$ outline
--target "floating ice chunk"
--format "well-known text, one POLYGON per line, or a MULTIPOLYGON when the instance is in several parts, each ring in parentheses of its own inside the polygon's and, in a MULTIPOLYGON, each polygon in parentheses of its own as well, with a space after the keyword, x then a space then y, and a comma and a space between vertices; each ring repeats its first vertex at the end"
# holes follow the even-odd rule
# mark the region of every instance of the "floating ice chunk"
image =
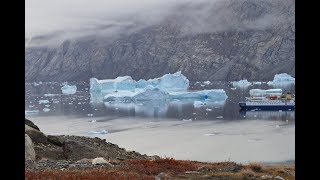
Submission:
POLYGON ((212 109, 208 108, 207 107, 206 111, 212 111, 212 109))
POLYGON ((39 100, 38 103, 41 104, 46 104, 50 102, 47 100, 39 100))
POLYGON ((39 110, 25 110, 25 115, 35 115, 39 113, 39 110))
POLYGON ((51 110, 49 108, 45 108, 44 107, 43 112, 49 112, 51 110))
POLYGON ((45 107, 50 107, 50 104, 46 104, 45 107))
POLYGON ((188 122, 192 121, 192 119, 182 119, 182 121, 188 122))
POLYGON ((222 101, 227 99, 227 97, 228 97, 223 89, 210 89, 212 90, 207 90, 183 92, 170 92, 170 98, 173 99, 201 99, 205 100, 208 99, 218 101, 222 101))
POLYGON ((121 76, 114 79, 111 79, 99 80, 95 78, 91 78, 90 81, 90 92, 103 92, 108 93, 121 90, 134 90, 136 87, 137 82, 134 80, 133 80, 131 76, 121 76))
POLYGON ((77 87, 74 85, 66 85, 68 84, 65 85, 62 87, 61 88, 63 94, 75 94, 77 90, 77 87))
POLYGON ((206 136, 212 136, 217 135, 213 133, 209 133, 207 134, 203 134, 206 136))
POLYGON ((205 102, 199 101, 194 101, 194 104, 193 104, 195 108, 197 108, 205 105, 205 102))
POLYGON ((96 120, 92 120, 89 122, 94 123, 96 122, 96 120))
POLYGON ((231 89, 231 90, 235 90, 237 88, 234 87, 232 88, 231 89))
POLYGON ((92 131, 88 133, 90 134, 108 134, 108 131, 106 130, 101 130, 99 131, 92 131))
POLYGON ((44 94, 45 97, 49 97, 56 96, 58 94, 44 94))
POLYGON ((220 119, 224 117, 222 116, 217 116, 216 118, 220 119))
POLYGON ((286 73, 282 73, 280 74, 276 74, 274 77, 273 81, 269 81, 267 84, 274 87, 286 87, 292 85, 296 84, 295 83, 295 78, 286 73))
POLYGON ((232 82, 233 86, 237 88, 245 89, 252 85, 252 83, 247 81, 245 78, 244 80, 236 81, 232 82))
POLYGON ((278 96, 282 95, 282 89, 269 89, 265 90, 261 89, 251 89, 250 91, 249 89, 249 94, 252 96, 278 96))
POLYGON ((263 83, 261 82, 253 82, 254 85, 261 85, 263 83))
POLYGON ((203 84, 208 85, 212 82, 209 81, 205 81, 204 83, 203 81, 203 84))
POLYGON ((92 114, 87 114, 87 116, 92 117, 94 115, 92 114))

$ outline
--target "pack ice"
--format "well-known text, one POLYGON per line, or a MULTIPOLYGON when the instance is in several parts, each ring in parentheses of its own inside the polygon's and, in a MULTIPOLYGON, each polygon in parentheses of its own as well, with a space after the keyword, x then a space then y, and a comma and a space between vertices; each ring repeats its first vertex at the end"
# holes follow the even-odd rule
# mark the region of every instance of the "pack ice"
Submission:
POLYGON ((71 85, 65 84, 62 88, 61 86, 61 90, 63 94, 68 94, 66 95, 71 94, 75 94, 77 90, 77 87, 75 85, 71 85))
POLYGON ((130 76, 124 76, 113 79, 99 80, 95 78, 90 78, 90 86, 91 102, 102 101, 109 101, 132 102, 149 100, 186 99, 212 99, 225 100, 227 96, 224 90, 220 89, 219 90, 215 89, 198 91, 188 91, 189 85, 189 80, 179 71, 173 74, 166 74, 161 77, 147 80, 141 79, 137 81, 133 80, 130 76), (103 94, 103 99, 101 95, 101 94, 103 94))
POLYGON ((296 84, 295 83, 295 78, 286 73, 282 73, 280 74, 276 74, 274 77, 273 81, 269 81, 267 84, 274 87, 284 87, 292 85, 296 84))

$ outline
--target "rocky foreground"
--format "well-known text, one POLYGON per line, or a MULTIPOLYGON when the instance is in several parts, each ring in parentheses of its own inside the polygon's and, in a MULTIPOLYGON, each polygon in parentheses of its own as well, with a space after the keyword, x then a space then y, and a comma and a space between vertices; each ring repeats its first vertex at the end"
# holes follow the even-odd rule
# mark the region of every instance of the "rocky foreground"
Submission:
POLYGON ((146 156, 134 151, 127 151, 123 148, 121 148, 114 144, 108 142, 104 139, 75 136, 56 136, 46 135, 33 123, 25 118, 25 171, 26 179, 280 179, 295 179, 295 166, 267 166, 256 163, 247 165, 237 164, 233 162, 210 163, 191 161, 176 160, 167 158, 161 158, 158 156, 146 156))

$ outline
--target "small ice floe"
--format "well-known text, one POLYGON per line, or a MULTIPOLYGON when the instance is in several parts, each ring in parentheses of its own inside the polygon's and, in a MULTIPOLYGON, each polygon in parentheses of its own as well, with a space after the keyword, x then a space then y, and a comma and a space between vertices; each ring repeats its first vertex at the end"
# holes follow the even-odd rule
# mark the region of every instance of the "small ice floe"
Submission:
POLYGON ((51 97, 57 95, 55 94, 44 94, 45 97, 51 97))
POLYGON ((46 104, 45 107, 50 107, 50 104, 46 104))
POLYGON ((49 108, 45 108, 44 107, 43 112, 49 112, 51 110, 49 108))
POLYGON ((96 120, 92 120, 89 122, 94 123, 96 122, 96 120))
POLYGON ((38 103, 41 104, 46 104, 50 102, 47 100, 39 100, 38 103))
POLYGON ((208 85, 212 82, 209 81, 205 81, 204 83, 203 81, 203 84, 208 85))
POLYGON ((212 136, 217 135, 213 133, 209 133, 207 134, 203 134, 206 136, 212 136))
POLYGON ((280 128, 280 125, 276 125, 276 128, 280 128))
POLYGON ((212 109, 208 108, 207 107, 206 111, 212 111, 212 109))
POLYGON ((232 87, 231 90, 236 90, 237 88, 236 87, 232 87))
POLYGON ((67 104, 71 105, 74 103, 70 102, 67 104))
POLYGON ((193 105, 194 105, 195 108, 197 108, 205 105, 205 102, 199 101, 194 101, 193 105))
POLYGON ((108 134, 108 131, 106 130, 101 130, 99 131, 92 131, 87 134, 108 134))
POLYGON ((53 103, 56 104, 60 102, 61 101, 55 100, 54 99, 53 103))
POLYGON ((29 105, 29 109, 30 108, 34 107, 34 105, 29 105))
POLYGON ((191 120, 193 119, 182 119, 182 121, 189 122, 193 121, 191 120))
POLYGON ((92 114, 87 114, 88 117, 92 117, 94 115, 92 114))
POLYGON ((244 80, 236 81, 232 82, 233 87, 243 89, 245 89, 252 85, 252 83, 247 81, 245 78, 244 80))
POLYGON ((254 85, 261 85, 263 83, 261 82, 253 82, 254 85))
POLYGON ((246 141, 250 142, 254 142, 262 140, 263 139, 257 139, 259 138, 255 139, 249 139, 246 141))
POLYGON ((204 84, 199 85, 202 87, 203 87, 206 85, 204 84))
POLYGON ((220 119, 224 117, 222 116, 217 116, 216 118, 220 119))
POLYGON ((70 85, 72 86, 65 84, 61 89, 62 93, 67 95, 71 94, 75 94, 77 90, 77 87, 74 85, 70 85))
POLYGON ((194 115, 196 115, 196 113, 191 113, 194 115))
POLYGON ((25 110, 25 115, 35 115, 39 113, 39 110, 25 110))

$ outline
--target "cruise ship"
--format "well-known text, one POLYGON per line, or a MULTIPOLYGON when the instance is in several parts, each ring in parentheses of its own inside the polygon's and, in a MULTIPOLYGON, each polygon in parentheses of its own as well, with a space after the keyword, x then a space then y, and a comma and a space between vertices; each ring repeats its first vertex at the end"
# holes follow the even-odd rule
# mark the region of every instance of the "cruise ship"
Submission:
POLYGON ((265 90, 257 89, 253 89, 248 93, 250 93, 250 97, 246 97, 246 98, 245 102, 239 102, 239 106, 240 106, 242 110, 278 110, 291 111, 295 110, 295 99, 294 95, 289 92, 284 94, 283 94, 281 89, 271 89, 265 90))

